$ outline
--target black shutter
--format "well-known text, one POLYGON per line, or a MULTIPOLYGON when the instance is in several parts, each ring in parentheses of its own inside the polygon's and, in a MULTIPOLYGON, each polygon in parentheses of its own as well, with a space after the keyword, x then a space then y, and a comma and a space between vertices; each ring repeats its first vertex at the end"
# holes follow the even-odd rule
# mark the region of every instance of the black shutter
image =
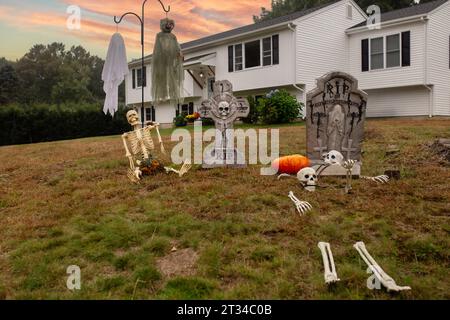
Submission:
POLYGON ((279 64, 279 35, 274 35, 272 38, 272 39, 273 63, 274 65, 279 64))
POLYGON ((234 61, 233 46, 228 46, 228 70, 229 72, 233 72, 234 70, 234 61))
POLYGON ((155 108, 153 105, 151 111, 152 109, 152 121, 155 122, 156 122, 156 115, 155 108))
POLYGON ((142 82, 143 80, 143 86, 146 87, 146 68, 144 65, 142 77, 143 78, 142 82))
POLYGON ((369 71, 369 39, 364 39, 363 38, 361 47, 361 51, 362 57, 361 55, 362 67, 362 72, 366 72, 369 71))
POLYGON ((134 69, 132 69, 132 88, 135 89, 136 87, 136 70, 134 69))
POLYGON ((411 65, 411 58, 410 41, 411 43, 410 36, 410 31, 406 31, 408 32, 402 32, 402 67, 406 67, 411 65))

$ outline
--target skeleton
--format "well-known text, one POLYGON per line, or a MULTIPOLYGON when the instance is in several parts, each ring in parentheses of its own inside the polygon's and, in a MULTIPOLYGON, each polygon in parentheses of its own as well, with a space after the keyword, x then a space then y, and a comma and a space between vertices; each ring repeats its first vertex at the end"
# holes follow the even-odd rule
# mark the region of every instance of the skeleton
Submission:
POLYGON ((346 160, 342 165, 343 168, 346 169, 346 184, 345 191, 347 194, 351 192, 352 188, 352 181, 353 175, 352 173, 354 165, 358 162, 354 160, 346 160))
POLYGON ((301 216, 305 215, 308 211, 312 210, 312 206, 307 202, 303 201, 301 201, 296 197, 292 191, 290 191, 288 196, 294 203, 298 212, 300 215, 301 216))
POLYGON ((368 266, 373 273, 375 277, 383 286, 387 288, 388 292, 393 291, 397 292, 407 290, 411 290, 411 288, 407 286, 398 286, 394 280, 390 276, 386 274, 383 270, 369 253, 366 248, 364 242, 358 242, 353 246, 358 252, 364 261, 368 266))
POLYGON ((319 241, 318 246, 322 254, 323 261, 324 265, 324 276, 326 284, 332 284, 340 281, 340 279, 338 278, 336 270, 333 256, 331 250, 330 243, 320 242, 319 241))
MULTIPOLYGON (((162 154, 166 154, 159 131, 159 123, 153 123, 142 128, 140 128, 140 124, 138 114, 134 109, 127 112, 126 117, 129 123, 133 127, 133 131, 122 134, 122 139, 126 152, 126 157, 128 158, 130 167, 127 174, 129 179, 134 182, 139 182, 143 174, 141 167, 142 165, 151 166, 149 165, 158 167, 159 163, 156 164, 152 159, 151 151, 154 151, 154 144, 151 136, 151 132, 154 128, 157 133, 162 154)), ((177 173, 180 177, 186 173, 191 167, 191 165, 185 162, 179 171, 169 167, 163 167, 167 173, 172 172, 177 173)))
POLYGON ((312 168, 308 167, 303 169, 298 172, 297 177, 297 178, 306 190, 310 192, 314 192, 316 190, 317 182, 317 175, 316 171, 312 168))

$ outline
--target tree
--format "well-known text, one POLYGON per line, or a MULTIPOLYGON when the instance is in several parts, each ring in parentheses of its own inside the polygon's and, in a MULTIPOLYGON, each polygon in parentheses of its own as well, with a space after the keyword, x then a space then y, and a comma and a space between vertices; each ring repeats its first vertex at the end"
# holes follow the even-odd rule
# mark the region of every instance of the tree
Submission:
POLYGON ((0 69, 0 104, 6 104, 12 102, 16 99, 19 88, 19 80, 15 71, 14 67, 10 64, 4 64, 0 69))
MULTIPOLYGON (((271 6, 271 10, 267 10, 266 8, 261 8, 261 12, 259 16, 254 16, 254 21, 258 22, 289 14, 298 11, 300 11, 329 3, 335 2, 335 0, 272 0, 271 6)), ((381 12, 386 12, 411 6, 416 4, 416 1, 412 0, 375 0, 377 1, 369 0, 356 0, 356 3, 364 10, 366 10, 368 6, 375 4, 381 7, 381 12)), ((429 2, 434 0, 421 0, 420 3, 429 2)))

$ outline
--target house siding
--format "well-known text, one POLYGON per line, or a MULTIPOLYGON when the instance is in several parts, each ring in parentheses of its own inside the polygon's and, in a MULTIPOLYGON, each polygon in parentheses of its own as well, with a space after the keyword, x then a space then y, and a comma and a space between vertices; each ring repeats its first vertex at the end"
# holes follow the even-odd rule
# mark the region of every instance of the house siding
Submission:
POLYGON ((300 19, 294 23, 297 24, 297 47, 296 51, 297 71, 297 83, 301 83, 306 85, 306 92, 315 88, 316 84, 316 79, 331 71, 348 71, 349 69, 347 36, 345 32, 347 29, 365 20, 365 18, 351 1, 342 1, 318 11, 309 16, 305 19, 300 19), (347 19, 347 7, 350 3, 353 7, 353 19, 347 19))
POLYGON ((433 99, 434 103, 433 114, 449 116, 450 114, 450 64, 449 58, 450 25, 449 19, 450 15, 450 3, 446 3, 436 11, 431 14, 428 27, 428 50, 427 54, 428 58, 427 78, 427 82, 433 86, 433 99))

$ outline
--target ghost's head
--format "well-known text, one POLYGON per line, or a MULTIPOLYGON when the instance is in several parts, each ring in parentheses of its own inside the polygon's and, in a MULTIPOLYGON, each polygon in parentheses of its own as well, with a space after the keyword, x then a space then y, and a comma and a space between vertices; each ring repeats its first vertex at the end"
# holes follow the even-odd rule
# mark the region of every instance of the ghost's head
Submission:
POLYGON ((174 20, 166 18, 160 21, 160 25, 161 31, 166 32, 164 33, 169 33, 174 29, 175 25, 175 24, 174 20))

